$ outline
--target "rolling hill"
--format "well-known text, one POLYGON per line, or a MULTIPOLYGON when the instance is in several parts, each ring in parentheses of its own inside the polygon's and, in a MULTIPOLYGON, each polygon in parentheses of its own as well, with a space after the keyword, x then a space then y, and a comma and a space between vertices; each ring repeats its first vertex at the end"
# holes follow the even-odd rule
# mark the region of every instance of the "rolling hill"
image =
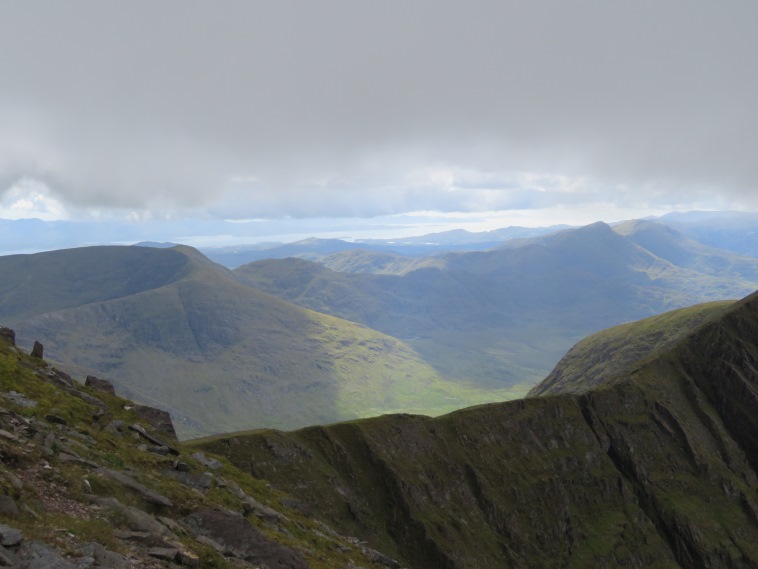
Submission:
MULTIPOLYGON (((573 344, 584 336, 607 327, 705 301, 738 298, 758 288, 758 273, 751 273, 754 261, 723 253, 722 258, 732 258, 732 265, 715 270, 713 249, 700 248, 689 251, 686 264, 673 254, 677 246, 684 251, 687 240, 673 240, 667 245, 671 260, 660 256, 602 223, 532 238, 518 246, 488 251, 448 254, 428 259, 428 265, 417 259, 415 270, 408 265, 398 274, 345 273, 333 271, 321 265, 295 259, 259 261, 234 270, 244 282, 302 306, 363 324, 406 341, 441 374, 457 382, 485 387, 512 387, 522 393, 546 375, 573 344)), ((355 251, 332 256, 350 260, 355 251)), ((369 263, 372 253, 364 251, 362 263, 369 263)))
MULTIPOLYGON (((623 330, 627 342, 648 347, 631 356, 621 341, 579 363, 571 376, 566 375, 562 393, 475 407, 433 419, 417 416, 388 416, 284 433, 269 430, 220 436, 193 442, 194 447, 220 454, 242 469, 297 497, 303 511, 318 511, 332 527, 363 539, 416 569, 447 569, 521 567, 532 569, 618 567, 667 569, 714 568, 747 569, 758 565, 758 381, 758 293, 728 306, 699 307, 635 324, 623 330), (598 362, 613 373, 595 382, 582 381, 583 373, 597 369, 598 362), (649 339, 657 334, 676 337, 667 347, 653 350, 649 339)), ((604 346, 595 342, 586 353, 604 346)), ((605 335, 620 337, 618 329, 605 335)))
MULTIPOLYGON (((444 379, 407 344, 358 324, 304 309, 240 283, 235 275, 189 247, 165 249, 137 247, 96 247, 28 255, 0 257, 0 321, 17 329, 19 344, 30 346, 35 339, 43 342, 46 357, 79 371, 110 377, 123 393, 143 402, 170 409, 182 437, 260 426, 294 427, 384 413, 404 411, 440 413, 474 403, 487 401, 494 395, 488 390, 462 386, 444 379)), ((494 397, 507 397, 506 389, 494 397)))

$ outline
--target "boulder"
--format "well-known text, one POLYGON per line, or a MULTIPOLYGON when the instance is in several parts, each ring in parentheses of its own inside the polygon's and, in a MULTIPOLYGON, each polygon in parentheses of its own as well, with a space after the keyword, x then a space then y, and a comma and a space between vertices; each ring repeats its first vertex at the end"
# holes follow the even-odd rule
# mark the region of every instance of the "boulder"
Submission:
POLYGON ((96 472, 101 475, 116 481, 140 495, 142 499, 149 503, 160 506, 171 507, 173 504, 167 497, 163 496, 141 484, 126 474, 103 467, 99 467, 96 472))
POLYGON ((17 506, 13 498, 7 495, 0 495, 0 514, 7 518, 15 518, 19 515, 19 511, 17 506))
POLYGON ((12 346, 15 346, 15 331, 9 328, 0 326, 0 340, 4 341, 12 346))
POLYGON ((135 405, 132 410, 143 420, 147 423, 154 429, 163 435, 168 435, 172 440, 176 441, 177 437, 171 417, 169 413, 163 410, 148 406, 140 405, 135 405))
POLYGON ((21 545, 16 552, 16 555, 19 559, 23 568, 30 569, 78 569, 77 565, 63 557, 53 548, 40 542, 29 542, 21 545))
POLYGON ((257 565, 287 569, 308 569, 308 565, 299 552, 293 548, 271 541, 246 520, 243 516, 229 512, 218 510, 201 510, 191 514, 184 520, 198 535, 205 536, 222 546, 225 553, 257 565))
POLYGON ((96 563, 96 567, 106 567, 110 569, 128 569, 132 566, 123 555, 107 550, 101 545, 94 542, 90 542, 79 548, 78 552, 83 555, 93 558, 94 562, 96 563))
POLYGON ((168 444, 164 441, 147 432, 144 428, 137 424, 129 425, 129 429, 136 432, 141 436, 150 442, 157 446, 167 447, 169 453, 176 455, 178 455, 181 453, 176 448, 168 444))
POLYGON ((39 359, 43 359, 43 353, 44 349, 42 344, 38 341, 35 340, 31 353, 30 352, 31 357, 37 358, 39 359))
POLYGON ((116 514, 124 523, 128 527, 136 532, 144 532, 145 535, 153 539, 159 538, 170 539, 178 542, 178 538, 165 526, 158 521, 151 515, 134 507, 128 506, 123 504, 115 498, 99 498, 95 500, 96 504, 116 514))
POLYGON ((108 393, 115 396, 115 389, 113 385, 110 381, 96 377, 97 376, 88 375, 85 380, 85 385, 94 389, 108 393))
POLYGON ((0 545, 4 546, 9 547, 17 545, 23 541, 23 533, 19 530, 3 524, 0 524, 0 545))

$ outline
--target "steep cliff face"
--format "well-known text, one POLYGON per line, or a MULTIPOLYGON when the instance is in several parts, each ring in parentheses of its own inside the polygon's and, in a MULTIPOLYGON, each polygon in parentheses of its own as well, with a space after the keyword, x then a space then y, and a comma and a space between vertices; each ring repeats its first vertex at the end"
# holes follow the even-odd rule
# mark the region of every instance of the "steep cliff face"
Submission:
POLYGON ((585 392, 542 397, 472 408, 435 419, 413 416, 389 416, 286 433, 267 431, 216 438, 199 444, 227 456, 233 463, 297 496, 303 511, 317 511, 342 531, 362 538, 417 568, 586 567, 630 567, 747 568, 758 564, 758 299, 755 294, 708 320, 666 351, 622 367, 615 376, 585 392))

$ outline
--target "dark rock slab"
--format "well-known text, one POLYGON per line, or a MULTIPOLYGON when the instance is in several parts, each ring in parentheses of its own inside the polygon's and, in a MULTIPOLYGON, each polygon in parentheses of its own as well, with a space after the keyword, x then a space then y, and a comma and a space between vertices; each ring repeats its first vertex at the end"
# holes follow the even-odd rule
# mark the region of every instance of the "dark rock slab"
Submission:
POLYGON ((37 358, 39 359, 43 359, 43 355, 44 351, 43 345, 38 341, 35 340, 31 353, 30 352, 31 357, 37 358))
POLYGON ((16 550, 16 554, 19 559, 21 567, 28 569, 78 569, 78 566, 71 561, 63 557, 58 551, 51 547, 40 542, 29 542, 23 544, 16 550))
POLYGON ((167 448, 170 453, 175 455, 179 455, 181 453, 177 449, 144 429, 143 427, 137 424, 129 425, 129 429, 138 433, 144 438, 155 445, 159 446, 163 446, 167 448))
POLYGON ((45 420, 49 423, 54 424, 67 425, 67 421, 63 418, 59 416, 53 414, 49 414, 45 416, 45 420))
POLYGON ((173 548, 153 548, 148 551, 148 555, 155 558, 168 561, 173 561, 177 556, 180 550, 173 548))
POLYGON ((19 510, 15 502, 12 497, 5 495, 0 495, 0 515, 11 518, 16 518, 19 514, 19 510))
POLYGON ((171 470, 165 470, 162 474, 177 481, 185 486, 203 491, 207 491, 212 487, 214 478, 211 473, 195 474, 187 471, 171 470))
POLYGON ((204 453, 198 452, 191 455, 191 457, 201 463, 202 465, 215 470, 223 466, 221 462, 214 458, 210 458, 206 457, 204 453))
POLYGON ((15 346, 15 331, 9 328, 0 326, 0 340, 4 341, 12 346, 15 346))
POLYGON ((85 380, 85 385, 94 389, 108 393, 115 396, 115 389, 113 385, 110 381, 96 377, 97 376, 88 375, 85 380))
POLYGON ((0 545, 8 547, 14 546, 20 544, 24 538, 22 532, 19 530, 3 524, 0 524, 0 545))
POLYGON ((95 469, 99 468, 98 464, 92 461, 64 452, 60 452, 58 456, 59 463, 68 463, 95 469))
POLYGON ((292 548, 271 541, 262 534, 241 515, 217 510, 201 510, 191 514, 184 520, 198 535, 205 536, 216 542, 224 548, 224 553, 244 560, 253 564, 284 569, 308 569, 308 565, 299 552, 292 548))
POLYGON ((0 393, 3 397, 7 399, 13 403, 19 406, 27 408, 36 407, 38 402, 27 398, 22 394, 15 391, 11 391, 6 393, 0 393))
POLYGON ((115 498, 97 498, 96 503, 100 506, 113 512, 123 519, 127 527, 137 532, 143 532, 147 535, 152 537, 178 540, 178 538, 165 526, 158 521, 151 515, 137 508, 125 505, 115 498))
POLYGON ((18 559, 13 552, 9 550, 4 547, 0 546, 0 566, 5 567, 11 567, 13 568, 18 567, 19 563, 18 559))
POLYGON ((75 386, 75 382, 70 375, 52 366, 48 366, 46 369, 37 371, 36 373, 39 377, 43 378, 56 385, 65 389, 73 389, 75 386))
POLYGON ((163 496, 141 484, 126 474, 106 468, 100 466, 96 472, 101 475, 107 477, 116 481, 140 495, 146 502, 161 506, 171 507, 173 504, 167 497, 163 496))
POLYGON ((163 436, 167 436, 174 441, 178 440, 170 414, 163 410, 148 406, 140 405, 135 405, 132 410, 143 420, 163 436))
POLYGON ((93 558, 96 567, 102 567, 112 569, 128 569, 132 566, 123 555, 108 550, 98 543, 90 542, 79 548, 78 552, 83 555, 93 558))

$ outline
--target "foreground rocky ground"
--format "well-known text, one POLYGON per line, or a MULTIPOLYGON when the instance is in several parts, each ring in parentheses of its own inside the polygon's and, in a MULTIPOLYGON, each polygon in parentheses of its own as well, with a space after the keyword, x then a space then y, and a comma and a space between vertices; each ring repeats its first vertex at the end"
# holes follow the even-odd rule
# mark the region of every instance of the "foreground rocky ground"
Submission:
POLYGON ((324 523, 302 513, 297 502, 222 460, 186 447, 177 442, 169 416, 163 412, 116 397, 109 382, 89 376, 85 386, 36 357, 25 356, 16 348, 13 331, 0 327, 0 566, 22 569, 147 568, 170 567, 251 567, 273 569, 400 567, 398 563, 353 538, 337 534, 324 523))

